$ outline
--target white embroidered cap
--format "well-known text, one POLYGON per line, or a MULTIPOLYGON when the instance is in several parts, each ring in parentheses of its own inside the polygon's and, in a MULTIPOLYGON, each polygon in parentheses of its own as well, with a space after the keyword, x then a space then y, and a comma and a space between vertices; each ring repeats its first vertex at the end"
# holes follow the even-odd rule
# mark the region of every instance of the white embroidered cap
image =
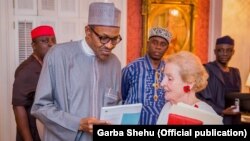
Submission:
POLYGON ((88 25, 94 25, 109 26, 120 27, 120 25, 121 11, 115 7, 114 3, 113 3, 95 2, 90 4, 89 8, 88 25))
POLYGON ((149 39, 152 37, 158 36, 156 37, 161 37, 167 40, 169 44, 171 42, 172 36, 171 32, 169 30, 159 27, 154 27, 152 28, 151 29, 149 35, 149 39))

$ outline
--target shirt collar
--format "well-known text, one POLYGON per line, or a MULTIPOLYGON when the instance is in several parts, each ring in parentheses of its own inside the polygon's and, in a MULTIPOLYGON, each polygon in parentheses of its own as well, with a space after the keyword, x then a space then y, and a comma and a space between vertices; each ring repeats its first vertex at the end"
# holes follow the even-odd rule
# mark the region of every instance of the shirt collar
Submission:
MULTIPOLYGON (((146 53, 145 58, 146 66, 147 70, 153 70, 153 68, 149 57, 146 53)), ((165 66, 165 63, 162 59, 157 69, 159 71, 163 71, 165 66)))
POLYGON ((81 43, 84 51, 87 55, 91 56, 95 56, 95 53, 93 51, 86 42, 84 38, 81 43))

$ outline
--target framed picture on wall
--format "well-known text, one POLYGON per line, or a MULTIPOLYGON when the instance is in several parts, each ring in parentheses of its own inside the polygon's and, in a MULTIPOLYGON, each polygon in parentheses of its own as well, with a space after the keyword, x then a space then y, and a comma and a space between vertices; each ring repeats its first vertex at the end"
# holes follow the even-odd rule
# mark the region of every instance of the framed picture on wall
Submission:
POLYGON ((165 55, 175 53, 181 50, 193 51, 194 49, 194 27, 196 11, 196 6, 197 0, 146 0, 142 2, 143 16, 143 48, 142 53, 145 54, 149 30, 153 27, 159 26, 165 28, 167 28, 172 33, 173 37, 168 49, 165 55))

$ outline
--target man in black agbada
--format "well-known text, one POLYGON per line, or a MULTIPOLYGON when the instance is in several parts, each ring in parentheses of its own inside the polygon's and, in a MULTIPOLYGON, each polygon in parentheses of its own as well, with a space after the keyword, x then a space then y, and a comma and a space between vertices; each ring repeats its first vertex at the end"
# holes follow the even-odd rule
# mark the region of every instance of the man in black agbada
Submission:
POLYGON ((216 57, 216 61, 210 62, 204 65, 207 70, 209 74, 208 85, 205 90, 204 90, 197 94, 197 97, 205 101, 212 106, 217 113, 223 116, 223 120, 224 124, 238 124, 239 122, 239 116, 240 118, 239 112, 234 112, 235 107, 234 106, 226 107, 225 102, 225 95, 230 93, 233 92, 240 92, 241 90, 241 79, 239 69, 233 67, 229 67, 228 64, 235 51, 234 48, 234 40, 229 36, 224 36, 222 37, 217 39, 216 44, 214 51, 216 57))

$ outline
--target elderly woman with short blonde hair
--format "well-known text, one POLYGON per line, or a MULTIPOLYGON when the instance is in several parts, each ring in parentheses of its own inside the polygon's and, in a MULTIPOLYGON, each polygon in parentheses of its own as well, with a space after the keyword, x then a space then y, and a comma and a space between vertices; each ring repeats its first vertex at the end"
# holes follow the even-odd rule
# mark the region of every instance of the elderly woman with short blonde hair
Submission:
POLYGON ((196 55, 187 51, 182 51, 175 54, 168 56, 165 61, 166 63, 164 71, 164 77, 162 83, 161 81, 161 86, 164 88, 165 92, 165 99, 167 102, 163 108, 158 119, 157 124, 166 124, 167 122, 169 112, 168 111, 171 107, 171 106, 175 104, 182 103, 211 113, 216 114, 216 113, 211 106, 204 102, 200 100, 196 97, 196 93, 204 89, 207 85, 208 74, 205 69, 200 60, 196 55))

